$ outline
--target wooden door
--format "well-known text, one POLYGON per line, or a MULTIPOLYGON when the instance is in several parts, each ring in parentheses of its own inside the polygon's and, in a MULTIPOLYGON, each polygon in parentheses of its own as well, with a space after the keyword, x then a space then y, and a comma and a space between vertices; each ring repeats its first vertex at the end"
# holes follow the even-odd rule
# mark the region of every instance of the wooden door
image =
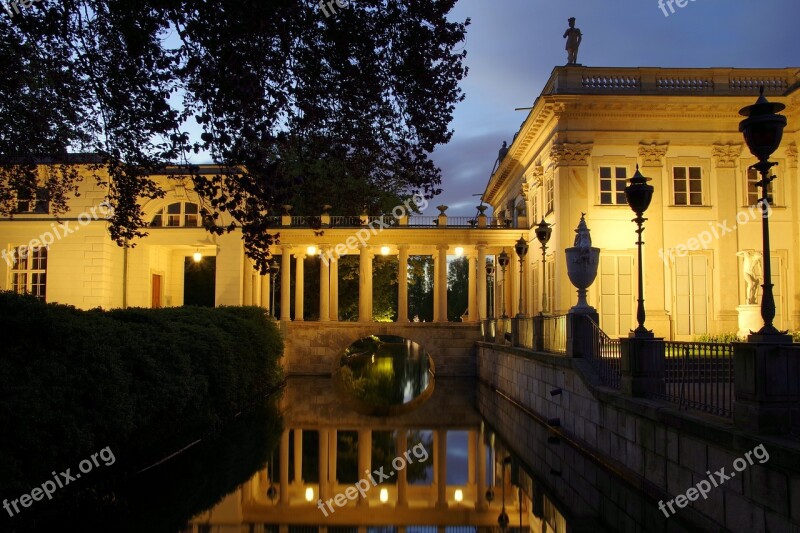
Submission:
POLYGON ((157 274, 152 274, 152 281, 151 285, 152 289, 151 296, 151 308, 161 308, 162 306, 161 298, 162 288, 162 276, 157 274))

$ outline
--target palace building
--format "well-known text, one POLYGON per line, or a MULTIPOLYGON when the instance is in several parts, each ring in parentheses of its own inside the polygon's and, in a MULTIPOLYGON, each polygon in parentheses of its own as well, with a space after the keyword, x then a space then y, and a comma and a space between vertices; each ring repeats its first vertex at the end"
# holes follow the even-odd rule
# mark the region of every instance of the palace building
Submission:
MULTIPOLYGON (((179 170, 155 178, 165 187, 166 196, 143 205, 149 235, 126 248, 115 245, 107 232, 105 191, 92 177, 84 179, 68 213, 56 220, 45 201, 19 198, 18 215, 0 219, 0 289, 31 293, 48 301, 70 304, 80 308, 157 307, 201 303, 209 305, 260 305, 276 312, 280 321, 340 320, 338 261, 320 261, 313 313, 304 288, 304 266, 310 257, 357 256, 359 272, 359 322, 372 321, 372 265, 377 256, 396 257, 402 273, 411 256, 432 257, 433 322, 447 321, 447 258, 462 255, 469 257, 469 302, 462 320, 473 323, 491 316, 540 313, 563 314, 576 302, 575 291, 567 277, 564 249, 573 245, 574 231, 583 212, 601 258, 597 279, 589 291, 589 303, 598 310, 601 328, 611 336, 626 335, 635 323, 636 233, 623 190, 638 167, 656 189, 645 223, 644 283, 648 325, 660 336, 677 339, 740 331, 740 314, 753 311, 760 296, 753 289, 760 273, 761 225, 753 162, 738 129, 739 109, 754 102, 762 85, 769 100, 785 103, 788 122, 781 147, 772 158, 778 162, 771 200, 772 259, 778 328, 795 330, 800 326, 798 291, 800 220, 794 208, 800 201, 797 146, 800 109, 800 69, 719 69, 604 68, 557 66, 488 183, 482 199, 494 212, 473 217, 450 217, 443 208, 438 216, 333 216, 324 211, 297 216, 288 211, 270 217, 281 238, 273 253, 283 273, 278 284, 252 267, 239 232, 213 236, 202 227, 203 208, 189 181, 178 179, 179 170), (542 219, 554 226, 544 261, 532 228, 542 219), (508 270, 489 277, 485 268, 504 250, 512 256, 508 270), (532 245, 521 267, 513 248, 522 233, 532 245)), ((396 322, 408 322, 408 285, 401 281, 398 291, 396 322)), ((203 167, 200 172, 216 173, 215 167, 203 167)))

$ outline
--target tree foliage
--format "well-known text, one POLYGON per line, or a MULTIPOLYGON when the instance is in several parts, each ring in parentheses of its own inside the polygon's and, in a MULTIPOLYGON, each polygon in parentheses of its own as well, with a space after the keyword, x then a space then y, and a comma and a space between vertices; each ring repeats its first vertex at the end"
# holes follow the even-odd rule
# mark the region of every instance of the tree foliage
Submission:
POLYGON ((450 141, 453 108, 464 97, 457 83, 466 75, 462 45, 469 20, 454 23, 446 19, 457 0, 360 0, 326 18, 316 0, 103 0, 40 0, 12 16, 0 13, 0 46, 5 51, 0 76, 0 214, 14 214, 17 192, 46 194, 56 215, 66 208, 65 198, 76 189, 78 174, 53 164, 43 182, 36 168, 45 153, 62 162, 69 150, 99 154, 93 172, 107 185, 114 212, 110 233, 120 244, 143 234, 142 200, 162 196, 164 190, 150 178, 169 165, 184 163, 191 154, 207 153, 219 167, 219 173, 201 175, 190 165, 176 179, 191 180, 209 211, 227 213, 208 225, 217 233, 241 227, 248 253, 263 269, 274 235, 265 216, 284 203, 296 206, 298 212, 316 212, 322 204, 333 204, 333 214, 357 214, 363 210, 385 211, 417 192, 430 198, 439 192, 441 172, 428 157, 436 146, 450 141), (188 132, 195 122, 202 134, 196 139, 188 132))

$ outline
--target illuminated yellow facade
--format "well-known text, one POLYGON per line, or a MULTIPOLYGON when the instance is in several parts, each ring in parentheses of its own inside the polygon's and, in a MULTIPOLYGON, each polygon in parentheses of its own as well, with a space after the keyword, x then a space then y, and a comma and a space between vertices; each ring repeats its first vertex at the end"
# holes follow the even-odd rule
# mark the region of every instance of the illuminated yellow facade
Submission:
POLYGON ((771 253, 777 308, 776 326, 793 330, 800 328, 800 303, 798 299, 800 218, 795 210, 800 203, 798 180, 798 124, 800 117, 800 69, 707 69, 557 67, 515 137, 509 151, 489 181, 484 196, 498 218, 513 219, 521 211, 532 224, 543 218, 554 226, 543 270, 541 253, 532 229, 526 238, 533 239, 525 274, 533 313, 541 309, 542 280, 546 283, 549 312, 565 313, 577 299, 566 274, 564 249, 573 245, 574 231, 583 212, 592 233, 593 245, 602 249, 598 277, 589 291, 589 301, 599 312, 602 328, 610 335, 624 335, 635 325, 636 253, 633 216, 622 191, 638 166, 656 190, 645 222, 644 293, 648 327, 661 337, 685 340, 706 334, 735 333, 739 327, 739 315, 748 311, 744 270, 747 252, 762 250, 761 219, 752 171, 747 168, 755 162, 738 130, 739 109, 754 102, 762 85, 769 100, 786 104, 788 122, 782 144, 772 158, 776 162, 771 219, 771 253))

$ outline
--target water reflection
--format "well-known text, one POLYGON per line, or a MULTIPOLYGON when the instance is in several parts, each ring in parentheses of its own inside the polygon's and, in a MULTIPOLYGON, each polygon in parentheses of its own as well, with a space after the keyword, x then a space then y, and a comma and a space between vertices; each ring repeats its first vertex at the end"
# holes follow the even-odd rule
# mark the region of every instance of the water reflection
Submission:
POLYGON ((339 367, 334 374, 335 382, 350 407, 364 413, 383 416, 398 413, 414 408, 429 397, 433 388, 433 364, 431 358, 416 342, 396 336, 380 335, 360 339, 347 348, 342 356, 339 367))
POLYGON ((268 465, 216 506, 194 518, 184 531, 306 532, 325 527, 328 532, 396 531, 401 533, 446 531, 453 532, 498 531, 498 517, 507 516, 510 531, 562 532, 571 531, 695 531, 681 522, 683 515, 666 520, 653 500, 568 443, 555 438, 553 432, 497 393, 471 380, 439 379, 431 397, 418 408, 390 418, 376 417, 342 407, 331 378, 290 378, 281 405, 286 427, 268 465))

